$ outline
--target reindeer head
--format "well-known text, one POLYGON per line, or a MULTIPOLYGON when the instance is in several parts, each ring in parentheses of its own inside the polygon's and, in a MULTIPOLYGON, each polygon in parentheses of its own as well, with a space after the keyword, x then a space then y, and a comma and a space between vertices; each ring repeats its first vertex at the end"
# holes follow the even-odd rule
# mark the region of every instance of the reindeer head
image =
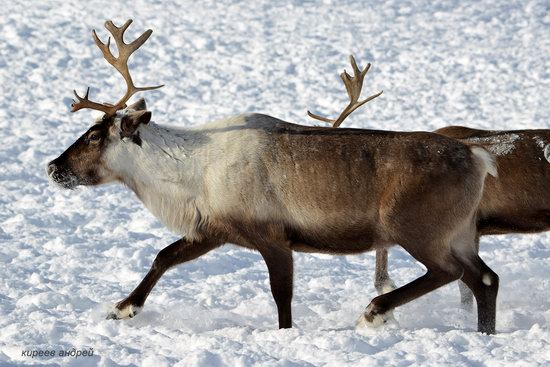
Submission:
POLYGON ((127 86, 127 90, 124 96, 114 105, 94 102, 88 99, 89 87, 84 97, 80 97, 74 90, 77 101, 73 101, 71 112, 75 112, 81 109, 86 108, 102 111, 104 115, 62 154, 48 164, 47 171, 51 180, 62 187, 70 189, 80 185, 96 185, 113 181, 117 179, 116 174, 110 170, 105 161, 105 151, 117 144, 124 144, 129 142, 140 145, 141 141, 137 129, 140 124, 147 124, 151 118, 151 113, 146 110, 146 100, 142 99, 127 107, 126 103, 136 92, 160 88, 162 85, 151 87, 135 87, 128 69, 128 60, 132 53, 136 50, 148 39, 152 32, 148 30, 130 44, 126 44, 123 40, 124 33, 133 20, 129 20, 121 27, 116 27, 112 21, 107 21, 104 26, 112 34, 118 49, 118 58, 114 57, 110 50, 110 36, 106 44, 100 40, 94 30, 93 35, 95 42, 102 52, 105 58, 123 77, 127 86))
POLYGON ((111 116, 106 114, 98 120, 64 152, 57 158, 48 164, 47 171, 51 180, 63 188, 71 189, 79 185, 96 185, 111 182, 117 179, 116 175, 108 166, 105 156, 109 149, 113 149, 118 144, 134 144, 141 145, 141 140, 137 130, 140 125, 149 123, 152 113, 146 110, 146 104, 144 98, 111 116))

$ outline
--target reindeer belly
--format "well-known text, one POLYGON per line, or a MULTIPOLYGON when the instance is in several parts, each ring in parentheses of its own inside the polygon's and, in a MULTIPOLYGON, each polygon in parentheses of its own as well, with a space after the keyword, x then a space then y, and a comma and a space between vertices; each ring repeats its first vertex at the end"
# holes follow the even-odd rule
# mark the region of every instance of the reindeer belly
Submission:
POLYGON ((478 222, 478 232, 482 235, 516 233, 536 233, 550 230, 550 210, 530 210, 528 211, 503 212, 483 213, 479 215, 478 222))
POLYGON ((376 236, 374 232, 367 229, 357 229, 347 230, 345 229, 321 231, 317 230, 313 231, 301 231, 293 236, 291 236, 291 246, 293 250, 300 252, 316 252, 334 254, 354 254, 372 250, 383 245, 381 240, 376 236))

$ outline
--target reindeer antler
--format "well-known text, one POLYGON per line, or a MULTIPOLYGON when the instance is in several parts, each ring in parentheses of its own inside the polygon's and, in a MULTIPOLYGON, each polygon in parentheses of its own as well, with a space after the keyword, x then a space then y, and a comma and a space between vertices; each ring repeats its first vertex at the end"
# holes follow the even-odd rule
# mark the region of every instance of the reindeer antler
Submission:
POLYGON ((340 76, 345 86, 350 102, 336 119, 327 118, 313 113, 308 110, 307 112, 310 117, 324 122, 331 123, 335 127, 339 127, 341 123, 345 120, 347 116, 351 114, 354 110, 375 98, 381 95, 383 91, 370 96, 364 100, 359 102, 358 100, 360 96, 364 78, 371 66, 370 62, 362 71, 359 69, 353 56, 349 55, 350 61, 353 70, 354 76, 350 76, 345 70, 340 76))
POLYGON ((130 44, 126 44, 123 39, 126 30, 132 22, 130 18, 122 27, 116 27, 112 21, 107 21, 104 26, 112 35, 116 43, 118 51, 118 57, 114 57, 110 50, 110 36, 106 44, 101 41, 94 30, 92 32, 95 43, 102 52, 105 59, 121 74, 125 81, 127 86, 127 90, 124 96, 117 102, 113 105, 105 103, 104 104, 91 101, 88 99, 89 91, 89 87, 84 97, 81 97, 74 91, 77 101, 73 101, 71 112, 75 112, 83 108, 87 108, 101 111, 108 115, 113 115, 119 110, 125 107, 127 102, 135 93, 148 90, 157 89, 165 85, 152 86, 150 87, 135 87, 128 68, 128 59, 137 49, 145 43, 152 33, 152 30, 148 30, 130 44))

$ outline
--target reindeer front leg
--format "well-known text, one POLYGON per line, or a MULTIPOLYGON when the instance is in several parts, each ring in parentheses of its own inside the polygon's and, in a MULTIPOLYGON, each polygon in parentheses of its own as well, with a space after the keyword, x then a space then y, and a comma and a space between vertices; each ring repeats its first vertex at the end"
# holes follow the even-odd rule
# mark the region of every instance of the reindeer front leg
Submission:
POLYGON ((293 266, 292 249, 285 247, 280 247, 277 245, 269 246, 258 246, 258 249, 262 256, 268 268, 271 289, 278 311, 279 329, 292 327, 291 303, 293 294, 293 266))
POLYGON ((176 265, 195 259, 220 246, 220 242, 211 241, 190 242, 183 238, 162 249, 157 255, 150 270, 141 282, 131 293, 128 297, 118 303, 107 317, 107 319, 123 319, 130 318, 136 315, 143 306, 150 292, 158 281, 167 270, 176 265))

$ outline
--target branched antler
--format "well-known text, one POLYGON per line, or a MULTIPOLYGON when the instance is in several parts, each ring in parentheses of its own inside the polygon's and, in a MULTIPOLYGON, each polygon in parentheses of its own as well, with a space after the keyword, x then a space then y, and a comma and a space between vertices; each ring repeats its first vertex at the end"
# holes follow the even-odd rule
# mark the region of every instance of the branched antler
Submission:
POLYGON ((381 95, 383 91, 370 96, 362 101, 358 101, 361 93, 364 78, 371 66, 370 62, 362 71, 359 69, 353 56, 350 54, 350 62, 353 70, 354 76, 350 76, 345 70, 340 76, 345 86, 350 102, 336 119, 332 119, 321 116, 308 111, 307 112, 310 117, 324 122, 331 123, 335 127, 339 127, 341 123, 345 120, 347 116, 351 114, 354 110, 375 98, 381 95))
POLYGON ((73 91, 77 101, 73 100, 71 112, 75 112, 81 109, 87 108, 96 110, 101 111, 107 114, 110 114, 112 107, 112 105, 98 103, 88 100, 89 92, 89 86, 84 97, 80 97, 74 89, 73 91))
POLYGON ((103 43, 99 38, 94 29, 92 32, 95 43, 102 52, 105 59, 121 74, 125 81, 127 86, 127 90, 124 96, 117 102, 113 105, 104 103, 102 104, 88 100, 89 87, 85 96, 81 97, 74 91, 77 101, 73 101, 71 112, 75 112, 81 109, 86 108, 102 111, 108 115, 113 115, 119 110, 125 107, 128 100, 137 92, 155 89, 162 87, 162 85, 147 87, 135 87, 128 68, 128 59, 137 49, 145 43, 152 33, 152 30, 148 30, 130 44, 126 44, 123 39, 126 30, 132 22, 131 18, 125 24, 120 27, 115 26, 112 21, 107 21, 104 26, 112 35, 116 43, 118 51, 118 57, 114 57, 110 49, 110 42, 111 38, 109 37, 107 43, 103 43))

